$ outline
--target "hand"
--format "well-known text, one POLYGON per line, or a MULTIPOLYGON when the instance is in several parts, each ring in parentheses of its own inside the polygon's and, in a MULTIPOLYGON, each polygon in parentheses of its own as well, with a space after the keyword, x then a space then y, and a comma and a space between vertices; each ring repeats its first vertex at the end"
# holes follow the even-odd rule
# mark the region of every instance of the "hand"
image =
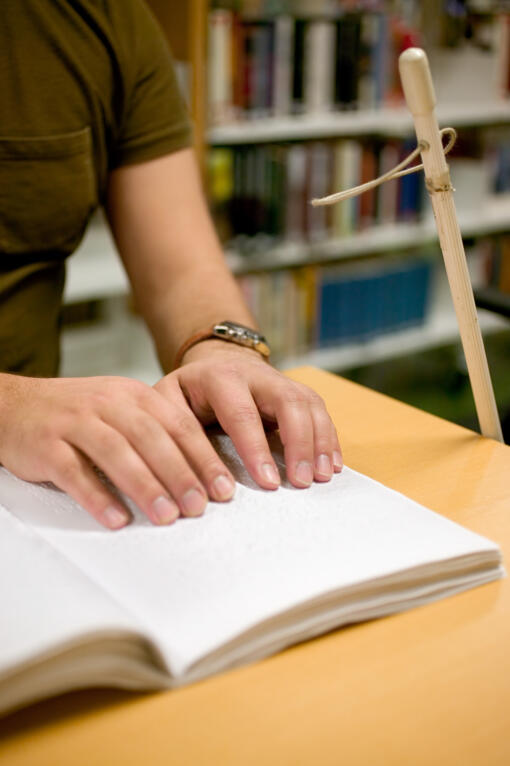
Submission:
POLYGON ((179 515, 194 516, 202 514, 208 497, 219 501, 231 498, 235 487, 233 479, 209 442, 200 424, 189 408, 177 385, 169 397, 138 381, 117 377, 39 379, 0 374, 0 424, 1 428, 0 463, 20 478, 31 481, 50 481, 69 494, 103 525, 113 529, 123 527, 129 520, 129 514, 117 497, 100 481, 93 467, 98 466, 118 488, 135 502, 155 524, 172 523, 179 515))
POLYGON ((279 428, 284 451, 288 479, 295 486, 301 488, 310 486, 313 481, 329 481, 334 471, 341 471, 342 459, 336 431, 321 398, 308 387, 294 382, 282 375, 261 358, 257 352, 217 340, 207 340, 196 345, 185 354, 182 366, 159 381, 154 387, 171 402, 181 390, 196 417, 205 425, 217 421, 232 440, 250 475, 263 488, 274 489, 279 485, 280 479, 265 436, 263 422, 279 428))

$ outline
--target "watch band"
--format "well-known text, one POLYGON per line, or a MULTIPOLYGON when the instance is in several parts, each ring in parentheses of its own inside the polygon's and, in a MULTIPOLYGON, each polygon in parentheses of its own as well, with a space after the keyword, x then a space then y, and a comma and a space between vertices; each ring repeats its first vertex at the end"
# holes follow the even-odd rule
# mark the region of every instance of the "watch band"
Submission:
POLYGON ((270 349, 264 337, 255 331, 233 323, 225 321, 209 327, 194 334, 183 343, 178 350, 174 362, 173 369, 178 369, 186 352, 195 345, 205 340, 212 339, 222 340, 228 342, 232 342, 245 347, 251 348, 259 353, 266 361, 270 355, 270 349), (237 332, 232 332, 229 327, 237 328, 237 332))

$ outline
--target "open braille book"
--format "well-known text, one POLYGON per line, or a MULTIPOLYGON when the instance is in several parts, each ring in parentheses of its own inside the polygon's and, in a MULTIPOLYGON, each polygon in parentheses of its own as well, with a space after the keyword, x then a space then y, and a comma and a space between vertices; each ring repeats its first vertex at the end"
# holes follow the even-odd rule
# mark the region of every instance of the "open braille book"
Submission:
MULTIPOLYGON (((201 519, 181 519, 169 527, 155 527, 133 506, 133 524, 118 532, 103 530, 81 507, 54 487, 25 483, 0 468, 0 711, 4 712, 62 691, 91 686, 155 689, 181 685, 276 652, 289 645, 343 625, 401 611, 499 578, 504 573, 499 546, 347 467, 329 482, 298 491, 285 483, 275 492, 260 490, 248 476, 227 436, 216 436, 214 442, 238 480, 235 498, 227 504, 211 503, 201 519)), ((275 452, 283 476, 282 458, 275 452)))

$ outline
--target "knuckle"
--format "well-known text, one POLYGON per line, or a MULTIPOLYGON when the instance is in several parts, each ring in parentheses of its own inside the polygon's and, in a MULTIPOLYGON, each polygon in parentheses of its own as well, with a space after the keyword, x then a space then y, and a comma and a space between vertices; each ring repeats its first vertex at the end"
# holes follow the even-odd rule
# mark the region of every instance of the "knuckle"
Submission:
POLYGON ((227 362, 222 362, 214 372, 215 376, 220 376, 228 380, 238 380, 240 377, 240 372, 238 364, 236 361, 229 361, 227 362))
POLYGON ((52 443, 57 436, 59 429, 57 424, 53 421, 47 420, 49 421, 44 421, 38 424, 36 435, 36 443, 41 444, 48 445, 52 443))
POLYGON ((178 437, 184 438, 196 435, 200 430, 198 423, 194 417, 187 413, 181 410, 176 412, 172 421, 172 432, 178 437))
POLYGON ((121 446, 119 434, 113 430, 108 429, 101 432, 98 445, 103 453, 114 455, 117 455, 121 446))
POLYGON ((305 385, 301 384, 295 384, 295 389, 299 392, 303 399, 311 404, 324 406, 323 398, 312 389, 305 385))
POLYGON ((150 393, 153 393, 151 388, 142 382, 135 379, 127 378, 114 378, 115 384, 115 389, 119 389, 125 395, 138 401, 146 399, 150 393))
POLYGON ((298 389, 289 389, 283 390, 279 393, 280 401, 284 404, 289 405, 295 407, 302 407, 308 404, 308 398, 303 392, 298 389))
POLYGON ((315 451, 317 454, 328 453, 332 448, 331 440, 325 436, 318 435, 315 439, 315 451))
POLYGON ((308 400, 312 405, 316 407, 325 409, 325 405, 323 400, 321 396, 314 391, 309 390, 306 392, 308 400))
POLYGON ((207 456, 201 459, 200 464, 200 470, 203 476, 210 478, 214 478, 219 474, 225 472, 225 468, 221 462, 216 455, 210 455, 212 456, 207 456))
POLYGON ((131 438, 138 443, 143 443, 155 439, 157 435, 157 429, 156 425, 151 418, 142 416, 134 416, 130 423, 131 438))
POLYGON ((143 508, 150 504, 154 499, 163 493, 163 489, 160 483, 151 475, 144 472, 134 472, 130 477, 126 493, 138 505, 143 508))
POLYGON ((57 480, 57 483, 62 482, 67 486, 75 484, 81 471, 78 461, 71 455, 61 456, 57 458, 55 466, 55 476, 57 480))
POLYGON ((311 449, 312 443, 310 438, 303 434, 298 434, 293 436, 292 441, 292 447, 295 452, 300 454, 307 453, 311 449))
POLYGON ((101 390, 97 389, 89 393, 86 404, 86 408, 93 411, 97 411, 102 410, 104 406, 109 404, 111 401, 111 397, 106 389, 101 390))
POLYGON ((245 426, 260 425, 260 416, 256 408, 248 404, 238 404, 234 410, 232 410, 230 417, 231 421, 236 425, 245 426))

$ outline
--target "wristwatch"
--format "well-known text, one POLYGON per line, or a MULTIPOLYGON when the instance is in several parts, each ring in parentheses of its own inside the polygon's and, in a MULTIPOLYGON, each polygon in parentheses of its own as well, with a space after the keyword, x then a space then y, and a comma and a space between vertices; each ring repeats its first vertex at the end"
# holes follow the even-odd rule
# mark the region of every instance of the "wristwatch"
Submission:
POLYGON ((194 345, 204 340, 214 338, 251 348, 259 353, 266 359, 270 356, 270 348, 264 336, 254 329, 227 320, 216 324, 204 330, 198 332, 185 341, 178 350, 174 364, 174 370, 179 366, 185 353, 194 345))

